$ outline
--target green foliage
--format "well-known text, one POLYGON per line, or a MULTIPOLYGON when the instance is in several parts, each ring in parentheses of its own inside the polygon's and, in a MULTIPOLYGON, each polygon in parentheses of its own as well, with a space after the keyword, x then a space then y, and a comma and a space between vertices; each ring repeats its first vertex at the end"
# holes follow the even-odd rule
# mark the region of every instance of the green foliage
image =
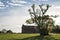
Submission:
POLYGON ((54 26, 57 28, 52 29, 52 32, 55 33, 60 33, 60 26, 58 25, 54 26))
POLYGON ((28 24, 32 24, 33 23, 32 19, 27 19, 29 20, 26 20, 27 25, 28 24))
POLYGON ((9 30, 5 33, 14 33, 10 30, 9 30))
POLYGON ((0 33, 2 33, 1 30, 0 33))

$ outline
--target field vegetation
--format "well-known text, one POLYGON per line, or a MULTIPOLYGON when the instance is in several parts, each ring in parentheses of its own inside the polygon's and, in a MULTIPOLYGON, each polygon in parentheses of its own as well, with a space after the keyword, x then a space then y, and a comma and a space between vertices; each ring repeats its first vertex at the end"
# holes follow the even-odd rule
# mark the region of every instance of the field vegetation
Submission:
POLYGON ((39 34, 15 34, 8 33, 4 34, 0 34, 0 40, 60 40, 60 34, 56 34, 50 33, 50 35, 46 36, 39 36, 39 34))

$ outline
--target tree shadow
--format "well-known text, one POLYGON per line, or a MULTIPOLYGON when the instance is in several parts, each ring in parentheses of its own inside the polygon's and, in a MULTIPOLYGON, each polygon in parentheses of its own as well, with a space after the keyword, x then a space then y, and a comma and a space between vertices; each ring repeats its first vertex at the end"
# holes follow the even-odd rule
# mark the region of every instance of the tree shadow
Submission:
POLYGON ((11 39, 14 40, 60 40, 60 39, 56 39, 50 36, 32 36, 34 37, 30 37, 22 39, 11 39))

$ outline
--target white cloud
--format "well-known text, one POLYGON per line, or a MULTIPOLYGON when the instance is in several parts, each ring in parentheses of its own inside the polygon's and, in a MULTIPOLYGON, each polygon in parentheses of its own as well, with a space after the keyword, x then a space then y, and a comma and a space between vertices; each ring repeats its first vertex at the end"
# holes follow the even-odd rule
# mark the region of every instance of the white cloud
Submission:
POLYGON ((26 18, 28 18, 29 17, 28 12, 27 12, 29 7, 25 6, 27 7, 18 8, 12 9, 7 12, 9 15, 10 16, 6 16, 0 17, 1 21, 0 19, 0 25, 3 25, 2 27, 0 26, 0 29, 5 29, 3 28, 7 29, 10 29, 15 32, 21 32, 22 29, 21 28, 22 24, 24 24, 26 20, 26 18), (23 13, 23 11, 24 11, 24 12, 23 13), (7 25, 9 26, 6 26, 7 25), (16 28, 17 28, 17 29, 16 30, 16 28))
POLYGON ((22 3, 26 3, 28 2, 22 1, 19 2, 22 3))
POLYGON ((12 0, 13 3, 28 3, 26 1, 18 0, 12 0))
POLYGON ((25 5, 13 3, 8 3, 9 5, 14 6, 23 6, 25 5))
POLYGON ((52 8, 51 6, 47 12, 47 14, 52 15, 60 15, 60 6, 52 6, 52 8))
POLYGON ((4 3, 2 2, 0 2, 0 9, 4 9, 5 7, 4 3))
POLYGON ((9 7, 13 7, 17 6, 15 7, 26 6, 24 4, 28 3, 27 2, 22 0, 11 0, 11 3, 10 1, 6 1, 5 5, 3 2, 0 2, 0 9, 3 9, 9 7), (6 3, 7 3, 7 4, 6 5, 6 3))
POLYGON ((47 0, 32 0, 36 2, 37 1, 49 1, 47 0))
POLYGON ((4 7, 5 6, 1 1, 0 3, 0 7, 4 7))
POLYGON ((26 1, 18 0, 11 0, 11 2, 7 2, 9 5, 14 6, 24 6, 23 3, 28 3, 26 1))

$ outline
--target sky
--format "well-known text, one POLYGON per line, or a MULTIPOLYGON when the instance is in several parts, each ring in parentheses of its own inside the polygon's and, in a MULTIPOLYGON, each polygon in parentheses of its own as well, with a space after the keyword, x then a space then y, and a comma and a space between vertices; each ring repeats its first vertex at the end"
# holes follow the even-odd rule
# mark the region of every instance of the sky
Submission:
MULTIPOLYGON (((22 24, 25 24, 25 21, 30 18, 30 16, 28 10, 29 9, 30 9, 32 4, 35 4, 36 6, 40 5, 41 4, 47 4, 51 5, 51 6, 47 12, 46 14, 53 15, 60 15, 59 12, 60 14, 60 0, 0 0, 0 30, 4 29, 8 30, 12 30, 14 32, 19 33, 17 32, 21 33, 22 31, 22 24)), ((54 18, 55 24, 56 24, 60 25, 60 17, 56 17, 58 18, 54 18)), ((37 7, 37 8, 38 8, 39 7, 37 7)))

